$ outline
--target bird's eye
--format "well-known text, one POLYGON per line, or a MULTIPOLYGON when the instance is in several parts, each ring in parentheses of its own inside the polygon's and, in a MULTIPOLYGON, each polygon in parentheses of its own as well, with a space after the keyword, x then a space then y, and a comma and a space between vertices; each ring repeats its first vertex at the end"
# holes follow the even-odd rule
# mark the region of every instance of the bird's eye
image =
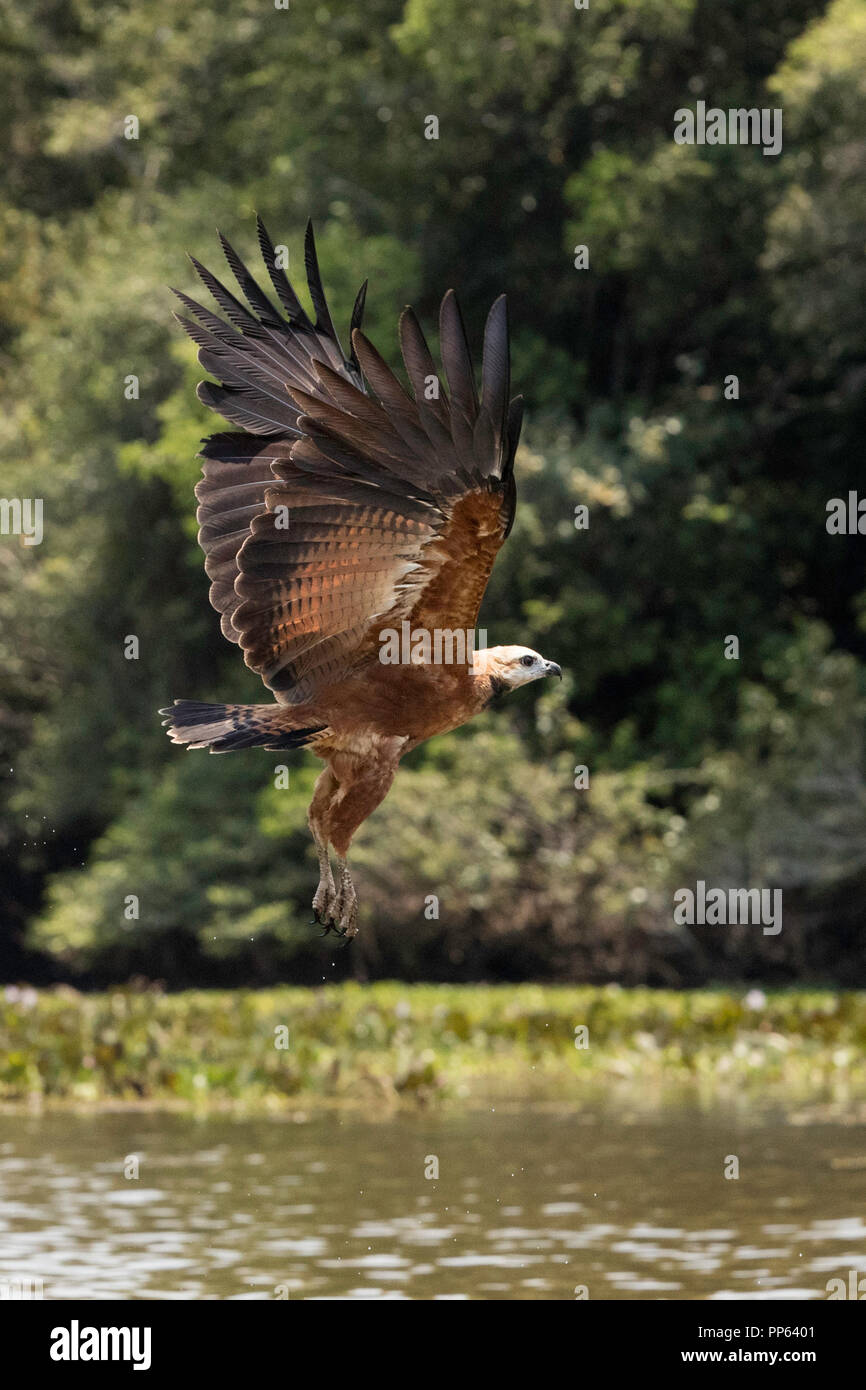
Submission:
POLYGON ((521 658, 521 664, 525 667, 530 667, 534 665, 535 659, 533 656, 527 655, 521 658))

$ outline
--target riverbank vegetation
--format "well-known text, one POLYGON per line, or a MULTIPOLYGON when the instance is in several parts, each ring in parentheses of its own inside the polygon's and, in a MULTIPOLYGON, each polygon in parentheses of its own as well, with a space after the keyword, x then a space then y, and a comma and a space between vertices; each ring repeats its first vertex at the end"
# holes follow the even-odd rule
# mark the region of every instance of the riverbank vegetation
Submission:
POLYGON ((708 1103, 760 1100, 761 1104, 855 1116, 866 1108, 866 993, 817 991, 665 991, 553 986, 412 986, 390 982, 258 991, 161 993, 149 987, 86 995, 64 986, 54 990, 8 988, 0 999, 0 1103, 7 1107, 138 1104, 197 1110, 226 1107, 279 1109, 331 1103, 390 1109, 403 1105, 470 1105, 541 1101, 579 1106, 587 1102, 634 1106, 686 1100, 708 1103))

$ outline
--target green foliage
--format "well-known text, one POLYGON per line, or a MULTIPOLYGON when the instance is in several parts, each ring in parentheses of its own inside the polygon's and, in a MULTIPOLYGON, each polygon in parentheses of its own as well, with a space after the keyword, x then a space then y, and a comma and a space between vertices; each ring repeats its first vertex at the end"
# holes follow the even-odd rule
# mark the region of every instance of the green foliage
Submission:
POLYGON ((363 989, 354 984, 321 988, 174 994, 131 988, 86 996, 66 987, 51 991, 7 989, 0 1006, 0 1104, 88 1104, 130 1102, 204 1110, 217 1105, 283 1109, 292 1104, 345 1104, 382 1109, 405 1103, 489 1103, 500 1098, 638 1106, 675 1098, 708 1103, 756 1097, 782 1106, 799 1102, 847 1113, 865 1100, 863 1071, 850 1066, 866 1043, 866 995, 795 991, 741 996, 719 991, 688 992, 548 987, 444 987, 380 983, 363 989))
MULTIPOLYGON (((769 659, 762 680, 742 685, 735 748, 711 754, 693 769, 666 769, 659 760, 597 771, 595 740, 568 714, 568 690, 552 689, 537 703, 538 759, 530 762, 523 741, 490 712, 459 737, 435 743, 409 760, 385 802, 358 834, 352 854, 362 899, 362 932, 352 948, 352 968, 374 976, 430 974, 443 978, 559 978, 690 983, 705 976, 788 979, 803 976, 857 980, 863 955, 855 910, 841 908, 833 892, 861 875, 866 803, 861 731, 863 707, 854 658, 830 650, 827 631, 811 625, 769 659), (677 928, 672 919, 672 892, 701 878, 717 887, 771 885, 785 892, 784 932, 777 938, 764 936, 759 926, 677 928), (836 932, 829 943, 813 930, 820 913, 833 914, 836 932), (574 785, 578 765, 593 766, 588 789, 574 785)), ((333 957, 305 908, 315 871, 305 819, 315 769, 309 764, 278 778, 279 754, 234 759, 195 752, 172 760, 93 845, 88 865, 55 877, 32 943, 86 978, 143 973, 178 985, 193 979, 317 979, 333 957), (127 895, 136 895, 138 916, 124 916, 127 895)))
POLYGON ((826 536, 825 501, 858 486, 863 417, 864 20, 857 0, 752 0, 744 7, 638 0, 576 12, 570 0, 378 1, 274 9, 255 0, 18 6, 2 0, 5 188, 0 207, 0 350, 4 354, 0 446, 4 494, 44 498, 45 541, 34 549, 0 536, 1 972, 110 980, 134 971, 175 981, 321 979, 323 972, 689 981, 744 976, 862 979, 863 662, 866 603, 860 538, 826 536), (567 674, 561 689, 522 692, 464 733, 417 751, 357 844, 365 923, 349 964, 335 966, 307 923, 314 872, 303 811, 314 769, 295 758, 289 791, 273 788, 273 762, 255 753, 215 759, 169 747, 155 711, 173 697, 259 699, 260 685, 219 635, 194 537, 195 449, 215 424, 194 398, 195 354, 171 323, 168 284, 193 289, 187 249, 216 267, 214 223, 254 262, 253 212, 259 209, 299 271, 303 224, 312 213, 335 321, 344 330, 358 284, 369 275, 367 330, 395 365, 397 310, 411 299, 431 329, 443 289, 457 287, 476 344, 492 297, 510 292, 515 387, 527 395, 528 423, 517 466, 520 508, 481 613, 492 642, 521 639, 558 660, 567 674), (669 894, 689 877, 773 880, 791 905, 782 938, 710 938, 673 929, 669 894), (673 144, 673 112, 700 96, 717 105, 783 105, 785 152, 673 144), (590 791, 573 789, 574 765, 590 765, 590 791), (739 635, 740 660, 723 659, 726 634, 739 635), (122 918, 127 894, 142 902, 137 923, 122 918), (721 384, 738 374, 741 399, 726 401, 721 384), (590 270, 574 269, 577 244, 590 246, 590 270), (589 506, 589 530, 574 530, 575 506, 589 506), (124 658, 126 635, 139 637, 139 659, 124 658), (138 117, 139 139, 124 138, 126 115, 138 117), (440 897, 439 919, 423 916, 429 895, 440 897), (423 137, 428 115, 439 118, 439 139, 423 137))
POLYGON ((233 957, 232 970, 275 971, 274 957, 310 950, 317 933, 309 931, 310 909, 301 906, 308 894, 312 865, 305 813, 312 791, 313 767, 291 773, 290 788, 274 793, 281 805, 255 813, 267 796, 262 787, 273 778, 266 756, 234 763, 197 752, 173 760, 94 844, 86 870, 71 870, 53 882, 46 911, 34 929, 34 944, 74 968, 96 968, 107 958, 125 973, 146 972, 176 981, 188 977, 194 964, 220 978, 219 962, 233 957), (124 915, 128 896, 136 897, 135 916, 124 915), (236 815, 227 817, 226 806, 236 805, 236 815))

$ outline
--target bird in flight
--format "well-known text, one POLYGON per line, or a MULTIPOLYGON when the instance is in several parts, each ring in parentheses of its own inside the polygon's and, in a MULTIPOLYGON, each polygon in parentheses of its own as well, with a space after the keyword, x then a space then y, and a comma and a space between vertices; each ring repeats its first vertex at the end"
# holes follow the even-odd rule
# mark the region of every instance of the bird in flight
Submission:
POLYGON ((304 311, 260 219, 258 241, 281 313, 222 235, 222 248, 247 305, 193 258, 193 266, 226 318, 175 291, 190 316, 176 316, 199 348, 199 362, 217 382, 200 382, 197 395, 235 428, 204 440, 197 517, 212 605, 220 613, 222 630, 275 697, 267 704, 211 704, 181 699, 162 711, 172 742, 219 753, 256 746, 279 751, 306 746, 324 762, 308 813, 321 873, 312 908, 320 925, 350 939, 357 933, 357 900, 346 860, 352 836, 388 793, 402 757, 429 737, 456 729, 488 706, 496 696, 542 677, 561 674, 559 666, 523 645, 474 650, 474 626, 497 552, 511 530, 515 507, 514 460, 522 417, 522 398, 509 399, 509 345, 505 296, 496 300, 486 322, 479 396, 459 305, 449 289, 440 310, 440 346, 446 389, 411 307, 400 317, 400 341, 410 395, 360 328, 367 283, 354 301, 347 357, 336 334, 322 287, 311 224, 306 228, 305 265, 315 321, 304 311))

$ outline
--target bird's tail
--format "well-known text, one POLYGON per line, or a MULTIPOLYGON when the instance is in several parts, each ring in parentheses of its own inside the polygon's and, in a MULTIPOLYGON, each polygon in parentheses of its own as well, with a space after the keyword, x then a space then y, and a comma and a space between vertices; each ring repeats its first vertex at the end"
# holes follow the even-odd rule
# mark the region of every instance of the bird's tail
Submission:
POLYGON ((289 712, 285 706, 275 705, 212 704, 178 699, 174 704, 159 711, 172 741, 192 749, 209 748, 211 752, 219 753, 257 746, 273 750, 285 750, 304 746, 323 729, 323 725, 286 728, 289 712))

